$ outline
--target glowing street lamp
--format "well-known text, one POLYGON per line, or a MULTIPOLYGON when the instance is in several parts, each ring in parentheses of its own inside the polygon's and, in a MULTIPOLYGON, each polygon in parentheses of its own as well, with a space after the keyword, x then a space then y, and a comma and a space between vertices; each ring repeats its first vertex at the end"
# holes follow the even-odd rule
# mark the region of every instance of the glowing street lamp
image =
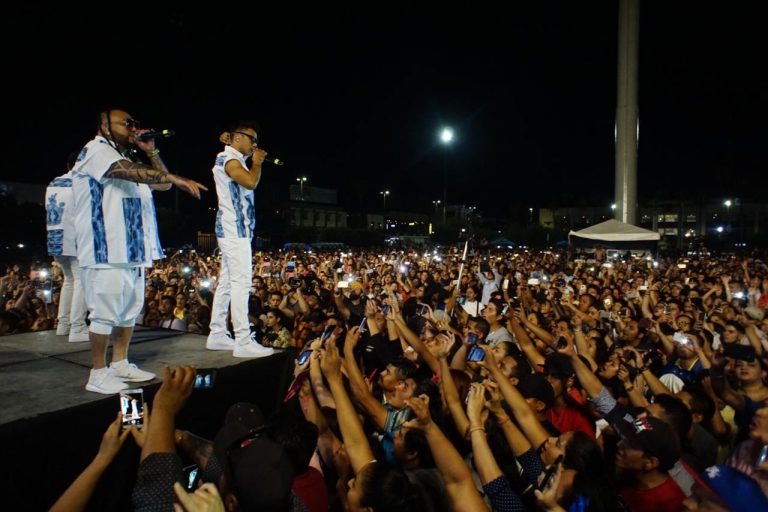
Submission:
MULTIPOLYGON (((450 127, 443 127, 440 133, 439 138, 442 144, 447 147, 453 142, 454 138, 454 130, 450 127)), ((443 170, 443 192, 442 205, 443 213, 442 218, 443 224, 445 224, 446 220, 447 192, 446 181, 446 171, 447 163, 448 162, 444 161, 443 170)))
POLYGON ((303 200, 303 188, 304 182, 308 181, 307 180, 307 177, 304 176, 296 178, 296 181, 299 182, 300 186, 300 199, 303 200))
POLYGON ((732 200, 728 199, 723 202, 723 204, 727 210, 727 215, 728 229, 729 233, 733 232, 732 218, 730 212, 730 208, 733 204, 732 200))
POLYGON ((381 195, 383 200, 383 209, 386 210, 386 199, 390 192, 389 190, 385 190, 380 192, 381 195))

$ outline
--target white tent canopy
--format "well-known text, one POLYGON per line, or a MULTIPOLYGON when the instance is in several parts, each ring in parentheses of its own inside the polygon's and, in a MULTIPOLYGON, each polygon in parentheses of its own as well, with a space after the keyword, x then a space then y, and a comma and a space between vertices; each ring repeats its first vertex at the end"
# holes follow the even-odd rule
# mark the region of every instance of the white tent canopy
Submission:
POLYGON ((633 242, 642 241, 646 242, 659 241, 660 237, 659 233, 621 222, 614 219, 613 219, 594 225, 579 231, 571 231, 568 238, 575 237, 592 240, 610 242, 633 242))

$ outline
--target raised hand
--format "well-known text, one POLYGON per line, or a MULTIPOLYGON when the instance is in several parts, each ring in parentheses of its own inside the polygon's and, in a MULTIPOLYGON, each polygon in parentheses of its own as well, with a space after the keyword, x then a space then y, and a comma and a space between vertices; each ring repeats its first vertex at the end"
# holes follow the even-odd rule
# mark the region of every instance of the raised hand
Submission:
POLYGON ((192 366, 179 366, 173 372, 167 365, 164 369, 163 382, 160 388, 155 396, 153 404, 155 409, 162 408, 170 412, 175 416, 191 394, 195 380, 196 372, 192 366))
POLYGON ((479 383, 472 383, 467 400, 467 415, 471 424, 482 424, 482 413, 484 406, 485 399, 484 395, 485 389, 483 385, 479 383))
POLYGON ((418 397, 413 397, 405 402, 413 411, 416 418, 404 423, 404 426, 411 428, 424 429, 428 427, 432 421, 429 409, 429 397, 425 394, 423 394, 418 397))
POLYGON ((96 459, 105 465, 109 465, 119 451, 128 435, 130 434, 130 430, 123 430, 121 433, 122 418, 122 414, 118 412, 116 418, 108 427, 103 436, 96 459))
POLYGON ((326 344, 326 348, 322 352, 321 361, 321 369, 323 373, 329 380, 335 378, 341 379, 341 359, 339 355, 338 349, 335 343, 330 343, 330 339, 326 344))
POLYGON ((436 336, 436 340, 440 343, 440 346, 438 354, 438 358, 442 359, 446 359, 449 355, 454 344, 455 338, 452 332, 449 334, 440 334, 436 336))
POLYGON ((351 353, 354 349, 361 338, 361 334, 358 326, 353 326, 355 327, 350 328, 346 335, 344 349, 345 353, 351 353))
POLYGON ((215 485, 211 483, 206 483, 202 485, 193 493, 188 493, 179 482, 175 482, 173 488, 176 495, 179 500, 180 504, 174 504, 174 512, 224 512, 225 508, 221 497, 215 485))
POLYGON ((146 437, 146 433, 148 432, 150 420, 150 407, 148 403, 144 403, 144 410, 143 425, 139 427, 132 425, 129 431, 138 447, 143 448, 146 437))
POLYGON ((501 404, 502 396, 498 384, 492 380, 486 379, 482 383, 486 391, 485 395, 490 395, 490 400, 485 401, 485 405, 491 413, 498 416, 505 413, 501 404))

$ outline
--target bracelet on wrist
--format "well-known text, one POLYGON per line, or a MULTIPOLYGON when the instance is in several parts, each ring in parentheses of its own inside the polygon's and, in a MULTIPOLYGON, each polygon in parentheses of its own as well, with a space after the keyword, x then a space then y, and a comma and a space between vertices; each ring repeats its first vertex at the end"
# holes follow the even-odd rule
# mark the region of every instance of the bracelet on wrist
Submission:
POLYGON ((156 148, 147 152, 147 154, 149 157, 153 157, 159 155, 160 151, 160 150, 156 148))
POLYGON ((478 431, 483 431, 481 432, 485 433, 485 428, 483 427, 473 427, 475 428, 470 428, 468 433, 471 437, 471 434, 478 431))

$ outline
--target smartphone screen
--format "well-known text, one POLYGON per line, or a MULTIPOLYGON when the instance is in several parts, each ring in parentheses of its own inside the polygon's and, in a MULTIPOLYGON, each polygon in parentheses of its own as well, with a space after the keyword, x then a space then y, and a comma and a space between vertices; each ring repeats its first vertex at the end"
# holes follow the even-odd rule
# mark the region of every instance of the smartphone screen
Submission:
POLYGON ((309 359, 312 353, 312 350, 306 350, 301 353, 297 359, 297 363, 300 365, 304 365, 309 359))
POLYGON ((200 477, 199 465, 194 464, 189 466, 188 466, 183 469, 184 475, 184 480, 187 492, 194 492, 197 488, 200 477))
POLYGON ((467 342, 471 345, 472 345, 476 344, 477 340, 477 335, 474 333, 468 333, 467 336, 467 342))
POLYGON ((428 309, 427 306, 422 306, 422 307, 419 314, 422 316, 428 313, 428 309))
POLYGON ((215 381, 216 375, 216 369, 198 369, 196 373, 196 377, 195 381, 194 388, 199 389, 209 389, 213 387, 215 381))
POLYGON ((474 346, 470 351, 467 357, 467 362, 474 362, 483 361, 485 357, 485 353, 481 347, 474 346))
POLYGON ((543 491, 548 488, 552 479, 556 474, 561 463, 563 459, 563 455, 559 455, 555 461, 546 472, 543 478, 538 487, 538 491, 543 491))
POLYGON ((359 329, 360 333, 368 332, 367 331, 367 318, 363 318, 359 326, 359 329))
POLYGON ((502 286, 503 289, 506 290, 508 289, 509 283, 509 279, 504 279, 502 286))
POLYGON ((140 388, 136 389, 127 389, 120 392, 120 406, 123 419, 122 426, 125 429, 135 426, 139 427, 143 426, 144 409, 143 390, 140 388))

